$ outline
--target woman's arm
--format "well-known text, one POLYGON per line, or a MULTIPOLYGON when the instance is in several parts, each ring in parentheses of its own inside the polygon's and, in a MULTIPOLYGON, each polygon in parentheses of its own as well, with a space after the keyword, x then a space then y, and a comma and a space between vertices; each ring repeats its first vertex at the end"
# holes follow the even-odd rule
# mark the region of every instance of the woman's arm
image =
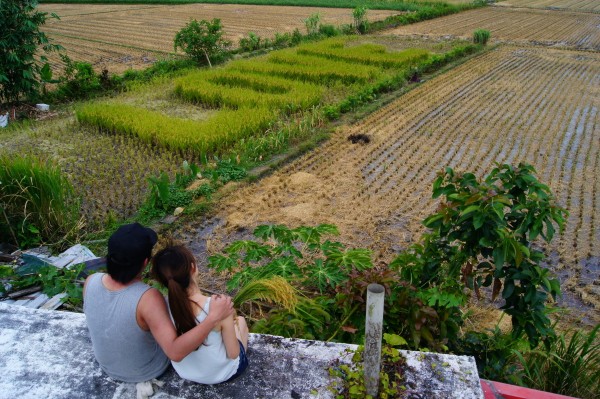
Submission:
MULTIPOLYGON (((232 315, 221 321, 221 332, 222 338, 226 348, 227 356, 230 359, 236 359, 239 355, 240 349, 238 340, 236 334, 235 330, 234 319, 235 315, 233 313, 232 315)), ((211 312, 212 310, 212 300, 211 302, 211 312)))
POLYGON ((169 315, 165 300, 158 290, 154 289, 149 289, 142 297, 138 305, 138 313, 143 321, 148 327, 150 331, 169 359, 178 362, 201 345, 211 331, 219 321, 230 317, 233 313, 232 303, 230 298, 226 296, 217 297, 213 296, 209 313, 204 321, 191 330, 178 337, 175 328, 169 315))

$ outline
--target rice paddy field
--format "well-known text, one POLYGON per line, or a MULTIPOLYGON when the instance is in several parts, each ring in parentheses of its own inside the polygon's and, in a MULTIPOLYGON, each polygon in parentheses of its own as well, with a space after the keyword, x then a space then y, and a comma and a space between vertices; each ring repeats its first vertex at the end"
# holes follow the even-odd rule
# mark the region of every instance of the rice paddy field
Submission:
MULTIPOLYGON (((147 67, 157 60, 174 56, 173 43, 175 33, 183 27, 192 18, 210 20, 217 18, 221 19, 226 38, 236 46, 239 40, 250 32, 266 38, 272 38, 275 33, 291 32, 298 28, 305 34, 304 19, 313 14, 318 13, 322 16, 322 23, 338 25, 352 22, 352 10, 335 8, 262 6, 222 4, 149 5, 81 4, 40 4, 40 11, 58 14, 61 20, 49 19, 43 30, 56 42, 66 48, 66 54, 74 60, 90 62, 96 70, 106 69, 112 73, 120 73, 130 68, 137 69, 147 67)), ((367 16, 369 20, 379 20, 400 13, 396 11, 370 10, 367 16)), ((61 64, 60 59, 55 55, 50 58, 56 66, 61 64)))
POLYGON ((558 201, 570 211, 566 231, 546 249, 550 266, 561 278, 566 305, 586 310, 584 320, 598 322, 600 305, 600 164, 600 54, 546 48, 503 46, 476 58, 424 84, 357 123, 340 127, 329 142, 285 167, 257 184, 244 188, 223 203, 209 230, 203 224, 190 228, 197 233, 191 241, 207 238, 210 253, 243 232, 263 223, 280 223, 294 226, 330 223, 340 226, 342 239, 350 246, 372 248, 381 261, 389 261, 393 254, 415 242, 423 231, 422 221, 438 204, 431 199, 431 186, 439 170, 446 166, 483 176, 492 169, 495 162, 516 164, 523 161, 534 165, 541 181, 549 184, 558 201), (354 145, 347 136, 358 133, 370 135, 371 143, 354 145))
POLYGON ((595 0, 509 0, 496 3, 498 6, 519 7, 541 8, 557 10, 563 9, 570 10, 596 12, 600 12, 600 3, 595 0))
MULTIPOLYGON (((600 17, 595 0, 511 0, 499 6, 487 7, 390 30, 352 42, 344 55, 334 42, 306 45, 247 61, 236 61, 214 71, 195 72, 107 99, 77 106, 78 120, 71 115, 10 133, 0 133, 0 151, 32 153, 59 161, 84 197, 85 211, 99 223, 112 216, 131 216, 147 191, 147 177, 165 171, 172 176, 184 160, 199 156, 191 143, 219 152, 220 137, 207 144, 193 134, 221 113, 232 112, 225 120, 238 120, 243 111, 257 118, 252 127, 237 126, 210 130, 216 136, 224 132, 229 145, 263 146, 260 131, 269 125, 267 136, 278 142, 272 110, 282 122, 294 126, 318 104, 332 104, 383 78, 392 78, 394 67, 387 58, 393 52, 421 57, 414 49, 440 55, 472 36, 474 29, 490 29, 493 45, 487 52, 422 83, 358 121, 338 126, 327 142, 254 183, 227 190, 208 219, 189 220, 172 233, 204 256, 219 251, 226 243, 246 235, 257 225, 276 222, 292 226, 332 223, 340 227, 340 240, 351 246, 373 248, 378 261, 385 262, 418 239, 423 231, 421 221, 438 205, 430 196, 436 173, 446 166, 484 176, 498 163, 530 162, 570 214, 564 232, 545 248, 548 266, 559 276, 565 296, 560 303, 572 311, 573 318, 588 325, 600 322, 600 53, 600 17), (347 139, 352 134, 368 134, 369 143, 354 143, 347 139), (248 93, 252 93, 252 108, 248 109, 248 93), (173 130, 186 134, 156 134, 173 130)), ((63 16, 45 29, 56 40, 70 40, 70 56, 114 69, 144 66, 159 57, 172 55, 172 36, 191 16, 200 19, 220 18, 232 41, 252 31, 262 36, 304 28, 303 19, 320 10, 307 8, 273 7, 198 4, 181 6, 62 5, 46 4, 41 7, 63 16)), ((351 21, 351 10, 323 9, 324 23, 346 23, 351 21)), ((369 11, 369 18, 380 19, 394 12, 369 11)), ((311 129, 324 125, 323 119, 311 122, 311 129)))
POLYGON ((576 12, 514 8, 492 7, 486 7, 415 24, 401 27, 386 32, 385 34, 402 35, 415 34, 433 36, 444 36, 449 35, 466 38, 471 37, 475 29, 488 29, 491 33, 492 42, 506 42, 516 44, 537 44, 547 46, 565 47, 596 51, 600 50, 600 14, 576 12))

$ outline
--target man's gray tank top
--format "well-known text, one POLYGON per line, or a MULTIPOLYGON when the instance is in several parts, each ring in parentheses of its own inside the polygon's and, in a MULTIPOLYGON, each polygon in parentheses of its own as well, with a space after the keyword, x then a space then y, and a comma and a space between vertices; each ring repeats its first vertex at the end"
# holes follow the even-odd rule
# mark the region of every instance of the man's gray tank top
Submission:
POLYGON ((162 374, 171 363, 155 340, 150 332, 145 331, 140 328, 136 319, 136 311, 139 300, 150 287, 142 282, 136 282, 122 290, 110 291, 102 283, 103 272, 92 275, 86 286, 84 300, 84 310, 95 356, 102 369, 112 378, 126 382, 141 382, 155 378, 162 374))

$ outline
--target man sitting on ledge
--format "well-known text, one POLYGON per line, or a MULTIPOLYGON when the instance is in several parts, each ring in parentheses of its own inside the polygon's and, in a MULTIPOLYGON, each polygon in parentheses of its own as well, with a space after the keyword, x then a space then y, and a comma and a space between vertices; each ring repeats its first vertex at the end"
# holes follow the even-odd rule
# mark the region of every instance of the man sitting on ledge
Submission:
POLYGON ((200 346, 217 323, 233 314, 231 298, 224 296, 213 296, 209 313, 204 321, 183 335, 178 336, 168 312, 165 299, 160 292, 142 282, 142 273, 150 259, 153 246, 157 241, 157 234, 151 229, 136 223, 121 226, 108 240, 107 273, 96 273, 87 278, 84 287, 84 310, 95 357, 106 374, 116 380, 135 383, 147 381, 160 376, 170 364, 169 360, 179 361, 200 346))

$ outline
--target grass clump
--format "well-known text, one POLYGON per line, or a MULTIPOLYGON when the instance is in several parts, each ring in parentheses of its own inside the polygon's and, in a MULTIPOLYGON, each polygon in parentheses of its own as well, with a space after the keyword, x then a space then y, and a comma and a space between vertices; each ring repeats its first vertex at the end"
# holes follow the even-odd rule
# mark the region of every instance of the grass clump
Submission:
POLYGON ((478 29, 474 31, 473 36, 473 42, 476 44, 486 45, 489 40, 491 35, 489 30, 482 29, 478 29))
POLYGON ((79 200, 74 193, 73 187, 67 178, 63 175, 58 167, 49 162, 44 162, 34 157, 25 156, 9 157, 5 155, 0 157, 0 204, 2 211, 0 218, 0 241, 11 242, 23 248, 41 244, 56 245, 60 246, 75 239, 82 225, 79 213, 79 200))
POLYGON ((524 354, 515 351, 519 364, 522 368, 522 375, 523 385, 534 389, 587 399, 597 398, 600 391, 600 342, 597 335, 600 328, 599 324, 589 333, 578 331, 559 335, 548 342, 545 348, 528 352, 524 354))

